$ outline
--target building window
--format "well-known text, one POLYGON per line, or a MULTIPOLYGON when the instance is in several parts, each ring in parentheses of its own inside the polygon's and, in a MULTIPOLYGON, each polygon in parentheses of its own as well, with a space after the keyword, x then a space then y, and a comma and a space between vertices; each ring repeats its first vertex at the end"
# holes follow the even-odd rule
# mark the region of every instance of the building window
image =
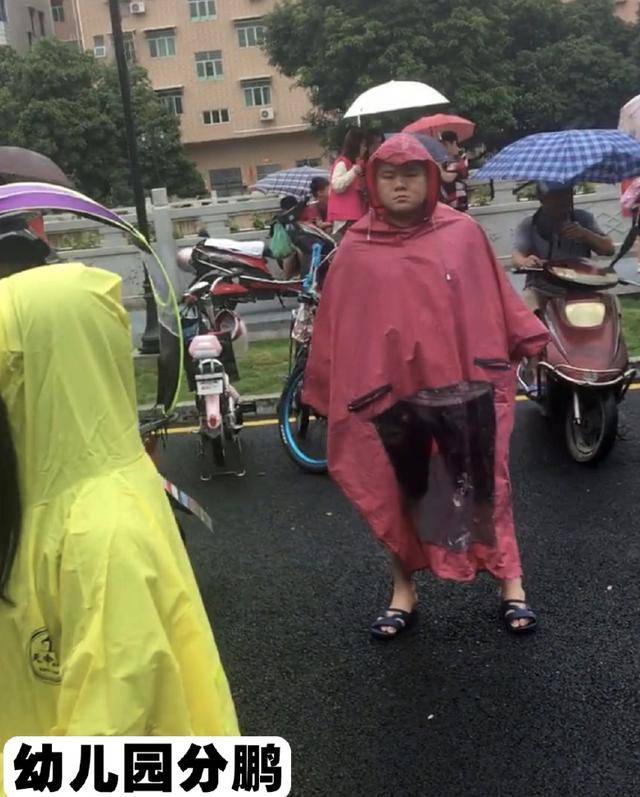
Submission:
POLYGON ((221 79, 223 76, 223 70, 222 55, 221 51, 204 51, 195 53, 196 68, 198 79, 202 80, 221 79))
POLYGON ((229 109, 217 109, 211 110, 203 111, 203 123, 206 125, 213 125, 227 123, 230 121, 229 109))
POLYGON ((282 168, 280 164, 261 164, 256 167, 257 180, 263 179, 265 177, 276 172, 281 171, 282 168))
POLYGON ((321 166, 321 158, 308 158, 296 161, 296 167, 302 167, 306 166, 316 168, 321 166))
POLYGON ((189 5, 190 21, 201 21, 216 19, 216 7, 215 0, 189 0, 189 5))
POLYGON ((95 58, 102 58, 106 57, 106 50, 105 39, 104 35, 97 35, 93 37, 93 52, 95 58))
POLYGON ((246 190, 242 177, 242 170, 238 167, 230 168, 211 170, 210 175, 211 188, 217 192, 218 196, 225 197, 244 193, 246 190))
POLYGON ((126 60, 130 63, 136 63, 136 56, 134 34, 130 31, 123 33, 123 41, 126 60))
POLYGON ((31 48, 33 44, 34 38, 34 34, 30 31, 27 32, 28 44, 29 48, 31 48))
POLYGON ((5 0, 0 0, 0 22, 7 22, 7 19, 6 4, 5 0))
POLYGON ((259 80, 245 83, 243 86, 245 102, 246 107, 267 106, 271 105, 271 88, 269 80, 259 80))
POLYGON ((253 20, 245 22, 237 23, 236 26, 238 36, 239 46, 243 48, 261 46, 264 42, 264 26, 261 20, 253 20))
POLYGON ((161 90, 157 92, 158 99, 165 108, 171 113, 175 115, 183 115, 183 93, 181 89, 175 89, 173 90, 161 90))
POLYGON ((45 17, 44 12, 40 11, 39 10, 38 14, 40 34, 43 38, 46 34, 45 27, 45 17))
MULTIPOLYGON (((123 31, 123 41, 125 57, 128 63, 135 64, 137 60, 135 45, 134 32, 132 31, 123 31)), ((108 36, 113 48, 113 35, 108 36)))
POLYGON ((53 21, 56 23, 62 23, 65 21, 65 17, 64 0, 51 0, 51 6, 53 21))
POLYGON ((175 33, 172 28, 171 30, 152 32, 147 35, 149 46, 150 56, 153 58, 166 58, 176 56, 175 33))
MULTIPOLYGON (((29 6, 28 10, 29 14, 30 22, 31 33, 34 34, 36 33, 35 26, 35 9, 29 6)), ((33 40, 33 35, 30 40, 30 45, 33 40)))

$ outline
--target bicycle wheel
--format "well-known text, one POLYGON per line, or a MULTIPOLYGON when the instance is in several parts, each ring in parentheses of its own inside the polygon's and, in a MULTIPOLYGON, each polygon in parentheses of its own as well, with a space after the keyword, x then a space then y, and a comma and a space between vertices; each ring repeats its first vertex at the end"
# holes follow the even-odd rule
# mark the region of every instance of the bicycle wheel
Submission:
POLYGON ((312 409, 301 402, 305 361, 301 361, 294 368, 285 385, 278 407, 278 421, 281 440, 288 454, 299 467, 308 473, 325 473, 327 469, 327 426, 326 419, 316 416, 312 409))

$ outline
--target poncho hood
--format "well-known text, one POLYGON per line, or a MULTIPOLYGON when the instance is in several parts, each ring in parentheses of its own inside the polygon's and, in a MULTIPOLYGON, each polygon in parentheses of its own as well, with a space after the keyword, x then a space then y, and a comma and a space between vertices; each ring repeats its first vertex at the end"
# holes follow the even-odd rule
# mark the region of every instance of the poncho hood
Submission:
POLYGON ((405 134, 396 134, 383 143, 368 161, 366 173, 366 180, 372 215, 376 218, 370 222, 379 230, 383 232, 384 228, 380 222, 388 228, 397 229, 388 223, 385 214, 385 210, 380 201, 377 190, 376 181, 377 170, 382 163, 389 163, 395 166, 402 166, 412 162, 419 162, 423 164, 427 174, 427 199, 424 210, 424 220, 430 219, 438 203, 441 187, 441 180, 439 167, 421 143, 413 136, 405 134))
POLYGON ((144 452, 138 431, 135 388, 131 363, 131 337, 128 317, 121 304, 121 279, 117 275, 78 264, 66 264, 61 266, 35 268, 0 281, 0 393, 7 406, 20 470, 22 496, 27 506, 51 500, 78 481, 97 476, 130 463, 144 452))

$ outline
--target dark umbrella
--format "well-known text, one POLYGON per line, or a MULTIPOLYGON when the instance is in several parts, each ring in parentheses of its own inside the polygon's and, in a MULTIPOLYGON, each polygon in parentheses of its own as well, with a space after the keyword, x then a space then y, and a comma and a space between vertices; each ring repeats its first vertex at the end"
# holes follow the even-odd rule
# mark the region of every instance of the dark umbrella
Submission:
POLYGON ((23 182, 43 182, 72 188, 72 182, 56 164, 49 158, 34 151, 18 147, 0 146, 0 183, 23 182))
MULTIPOLYGON (((434 138, 425 134, 417 133, 407 133, 418 140, 437 163, 443 163, 451 159, 441 142, 434 138)), ((389 134, 384 134, 384 139, 387 140, 398 133, 391 133, 389 134)))

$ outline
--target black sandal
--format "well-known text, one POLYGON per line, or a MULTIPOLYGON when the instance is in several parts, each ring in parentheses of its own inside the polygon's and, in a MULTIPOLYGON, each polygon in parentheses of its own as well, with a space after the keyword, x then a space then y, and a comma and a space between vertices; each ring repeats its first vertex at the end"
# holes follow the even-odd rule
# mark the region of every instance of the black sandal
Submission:
POLYGON ((387 640, 395 638, 400 634, 412 627, 417 619, 418 613, 416 609, 409 612, 391 607, 386 613, 378 617, 371 626, 371 634, 374 639, 383 640, 387 640), (386 629, 393 628, 393 631, 381 629, 386 629))
POLYGON ((513 634, 525 634, 532 633, 536 628, 538 624, 536 615, 525 600, 502 600, 500 610, 502 619, 508 631, 513 634), (518 620, 528 620, 527 624, 523 626, 514 626, 513 622, 518 620))

